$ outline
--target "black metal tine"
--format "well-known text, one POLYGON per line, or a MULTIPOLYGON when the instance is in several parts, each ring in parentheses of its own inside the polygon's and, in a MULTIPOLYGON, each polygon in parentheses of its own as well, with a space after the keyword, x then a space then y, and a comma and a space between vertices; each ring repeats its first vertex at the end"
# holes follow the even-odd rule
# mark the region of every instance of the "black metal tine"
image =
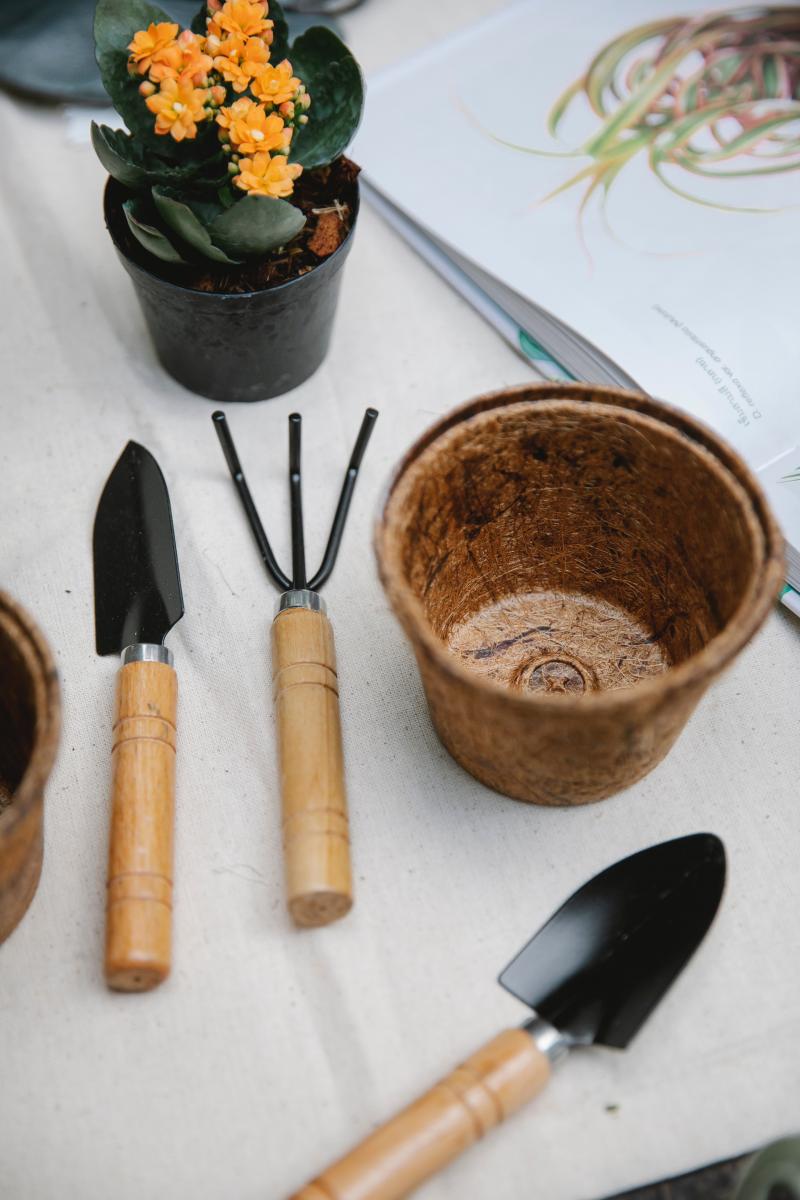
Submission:
POLYGON ((224 412, 216 411, 211 415, 231 476, 235 485, 266 569, 279 588, 284 591, 292 587, 292 582, 279 567, 260 519, 242 469, 231 433, 224 412))
POLYGON ((299 413, 292 413, 289 417, 289 463, 290 485, 291 523, 293 589, 301 590, 307 588, 302 505, 301 458, 301 433, 302 419, 299 413))
POLYGON ((376 421, 379 415, 376 409, 369 407, 365 413, 347 469, 338 502, 329 538, 320 568, 308 585, 311 590, 318 590, 328 580, 335 566, 360 466, 376 421))

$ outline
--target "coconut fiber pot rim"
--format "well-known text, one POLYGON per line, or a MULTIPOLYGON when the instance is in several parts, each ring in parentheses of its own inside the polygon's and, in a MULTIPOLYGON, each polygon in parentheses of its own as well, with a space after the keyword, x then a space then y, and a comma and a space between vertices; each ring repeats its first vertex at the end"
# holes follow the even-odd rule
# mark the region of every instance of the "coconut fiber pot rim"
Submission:
POLYGON ((581 383, 563 384, 540 383, 490 392, 453 410, 431 426, 412 446, 392 473, 381 501, 373 539, 381 580, 395 612, 409 638, 441 672, 455 681, 531 714, 570 711, 599 712, 625 709, 632 702, 645 703, 693 686, 708 684, 739 652, 762 625, 775 600, 784 577, 783 539, 757 480, 738 454, 705 425, 670 405, 627 390, 581 383), (583 404, 621 409, 627 418, 640 414, 655 421, 684 440, 687 448, 724 478, 733 497, 738 490, 748 503, 741 509, 753 536, 760 563, 735 611, 720 631, 698 652, 659 675, 642 679, 633 687, 571 695, 522 692, 474 672, 462 662, 433 631, 423 605, 407 581, 397 551, 390 546, 388 511, 395 489, 407 470, 428 447, 454 427, 483 413, 516 405, 567 401, 578 415, 583 404))
POLYGON ((29 759, 22 777, 14 789, 12 802, 0 814, 0 840, 24 820, 32 806, 38 803, 54 762, 59 740, 61 720, 60 692, 57 672, 50 649, 43 635, 27 612, 6 593, 0 590, 0 628, 3 637, 13 639, 24 660, 33 684, 36 719, 34 740, 29 759))
POLYGON ((354 195, 352 221, 346 236, 334 252, 314 266, 311 271, 271 287, 245 292, 205 292, 195 288, 186 287, 164 277, 156 271, 151 270, 136 258, 132 257, 116 236, 110 214, 112 209, 120 201, 116 193, 126 191, 113 177, 108 175, 104 190, 103 205, 105 225, 115 248, 135 270, 158 281, 159 285, 176 293, 196 297, 207 298, 209 304, 223 300, 229 302, 246 302, 267 294, 276 296, 297 285, 346 254, 355 230, 360 207, 360 194, 358 177, 353 182, 354 195))

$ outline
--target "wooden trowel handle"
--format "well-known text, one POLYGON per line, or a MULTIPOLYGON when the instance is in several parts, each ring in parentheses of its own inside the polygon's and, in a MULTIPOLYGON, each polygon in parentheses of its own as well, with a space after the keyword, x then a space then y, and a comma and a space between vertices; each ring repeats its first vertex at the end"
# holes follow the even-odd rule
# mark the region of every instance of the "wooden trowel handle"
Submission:
POLYGON ((324 612, 296 606, 279 612, 272 625, 272 668, 281 775, 283 839, 288 906, 294 921, 303 926, 323 926, 346 914, 353 902, 348 824, 333 627, 324 612))
POLYGON ((297 1193, 291 1200, 399 1200, 452 1161, 481 1137, 541 1091, 551 1075, 549 1060, 526 1031, 512 1028, 501 1033, 428 1092, 297 1193))
POLYGON ((118 676, 112 756, 112 807, 108 873, 105 961, 105 979, 112 989, 126 991, 146 991, 163 981, 170 971, 171 949, 177 678, 174 668, 162 662, 138 661, 121 666, 118 676))

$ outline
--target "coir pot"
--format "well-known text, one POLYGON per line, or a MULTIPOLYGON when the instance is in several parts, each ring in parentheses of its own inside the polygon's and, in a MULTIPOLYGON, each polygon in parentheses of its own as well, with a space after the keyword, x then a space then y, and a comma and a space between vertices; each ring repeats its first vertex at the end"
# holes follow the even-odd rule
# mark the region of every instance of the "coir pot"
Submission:
POLYGON ((635 393, 585 385, 540 384, 487 395, 442 418, 405 456, 393 479, 375 531, 379 568, 388 597, 414 647, 435 728, 454 758, 487 786, 516 798, 543 804, 579 804, 609 796, 641 778, 665 756, 703 693, 760 627, 776 598, 783 575, 782 540, 755 478, 718 436, 680 412, 635 393))
POLYGON ((52 654, 43 636, 27 613, 7 594, 0 592, 0 805, 0 944, 9 935, 24 915, 35 893, 41 872, 43 848, 44 791, 55 757, 60 733, 60 696, 58 680, 52 654))
POLYGON ((129 193, 110 177, 104 195, 105 222, 120 259, 133 283, 159 360, 171 376, 188 389, 218 402, 255 401, 276 397, 300 385, 316 371, 324 359, 329 346, 344 263, 351 246, 358 212, 359 196, 357 179, 353 184, 351 229, 337 250, 304 275, 268 289, 242 293, 203 292, 171 282, 149 268, 147 255, 128 235, 121 207, 129 193))

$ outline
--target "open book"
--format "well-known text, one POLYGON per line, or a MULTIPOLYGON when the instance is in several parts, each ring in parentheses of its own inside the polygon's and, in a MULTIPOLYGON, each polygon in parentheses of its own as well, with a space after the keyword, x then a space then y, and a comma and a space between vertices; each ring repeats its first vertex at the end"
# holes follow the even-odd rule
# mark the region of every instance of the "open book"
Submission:
POLYGON ((711 13, 695 0, 619 0, 613 5, 587 5, 581 0, 523 0, 371 80, 366 116, 352 153, 364 168, 367 196, 406 239, 547 377, 585 380, 641 389, 687 410, 723 434, 757 472, 788 537, 788 582, 800 590, 800 414, 797 233, 800 209, 800 29, 790 9, 736 8, 711 13))

